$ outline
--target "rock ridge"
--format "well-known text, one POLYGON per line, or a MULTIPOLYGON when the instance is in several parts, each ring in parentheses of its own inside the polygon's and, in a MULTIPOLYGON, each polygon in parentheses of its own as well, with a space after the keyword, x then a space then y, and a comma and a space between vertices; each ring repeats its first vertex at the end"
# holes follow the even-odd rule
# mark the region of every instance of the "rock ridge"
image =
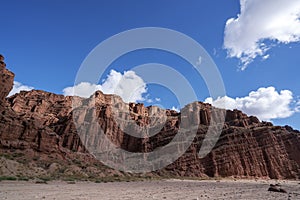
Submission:
MULTIPOLYGON (((270 178, 279 179, 295 179, 300 178, 300 133, 288 126, 283 127, 275 126, 268 122, 261 122, 254 116, 248 116, 238 110, 226 110, 225 122, 221 135, 212 151, 206 157, 199 159, 198 153, 209 126, 212 113, 212 105, 200 102, 195 102, 187 105, 183 108, 189 111, 186 116, 172 110, 166 110, 153 106, 146 107, 140 103, 124 103, 121 98, 115 95, 107 95, 98 90, 89 98, 84 98, 59 95, 39 90, 24 91, 7 98, 13 86, 14 74, 6 69, 3 56, 0 57, 0 155, 9 158, 14 158, 15 153, 23 155, 14 159, 25 164, 27 169, 23 173, 32 174, 37 168, 41 170, 43 174, 55 174, 61 176, 68 174, 87 177, 92 176, 107 176, 111 174, 125 175, 124 174, 104 166, 86 149, 84 143, 79 136, 74 119, 86 123, 94 112, 96 121, 110 141, 120 148, 132 152, 150 152, 169 143, 175 137, 180 127, 185 126, 182 116, 188 118, 189 123, 198 125, 196 136, 187 151, 173 163, 163 169, 153 172, 152 175, 167 176, 210 177, 270 178), (145 127, 158 134, 143 137, 128 135, 125 130, 131 130, 144 136, 150 132, 144 132, 145 127), (122 118, 132 122, 130 127, 122 122, 122 118)), ((101 144, 95 137, 89 141, 101 144)), ((0 176, 5 170, 0 167, 0 176)), ((18 174, 14 170, 13 174, 18 174)))

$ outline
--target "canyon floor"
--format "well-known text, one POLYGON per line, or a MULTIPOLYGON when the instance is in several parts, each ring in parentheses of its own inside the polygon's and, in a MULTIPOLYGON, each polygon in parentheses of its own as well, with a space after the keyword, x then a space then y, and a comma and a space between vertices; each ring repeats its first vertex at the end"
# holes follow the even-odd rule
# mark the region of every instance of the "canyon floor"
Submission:
POLYGON ((61 181, 53 181, 46 184, 39 184, 32 182, 26 182, 4 181, 0 182, 0 199, 29 200, 35 199, 58 200, 100 200, 130 200, 141 199, 148 200, 152 199, 189 200, 212 199, 268 199, 285 200, 300 199, 300 186, 299 181, 291 181, 283 180, 279 181, 271 180, 207 180, 203 181, 187 180, 161 180, 159 181, 127 182, 93 183, 94 182, 74 182, 70 183, 61 181), (287 193, 268 192, 269 184, 275 184, 279 183, 283 189, 287 191, 287 193))

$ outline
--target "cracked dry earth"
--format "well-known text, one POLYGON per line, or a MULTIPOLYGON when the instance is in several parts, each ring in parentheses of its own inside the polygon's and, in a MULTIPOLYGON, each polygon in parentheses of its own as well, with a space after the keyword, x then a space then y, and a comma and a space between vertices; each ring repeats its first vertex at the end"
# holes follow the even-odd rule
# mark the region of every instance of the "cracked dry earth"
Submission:
POLYGON ((85 182, 77 182, 74 184, 69 184, 65 182, 60 182, 54 181, 47 184, 38 184, 31 182, 12 182, 6 181, 0 182, 0 199, 29 200, 35 199, 58 200, 113 200, 124 200, 141 199, 148 200, 152 199, 189 200, 212 199, 264 199, 269 200, 274 199, 279 200, 296 199, 300 199, 300 186, 299 182, 293 181, 279 181, 280 185, 289 193, 279 193, 267 191, 270 184, 279 183, 273 180, 225 180, 215 181, 217 180, 205 181, 177 180, 164 180, 161 181, 127 182, 99 183, 85 182))

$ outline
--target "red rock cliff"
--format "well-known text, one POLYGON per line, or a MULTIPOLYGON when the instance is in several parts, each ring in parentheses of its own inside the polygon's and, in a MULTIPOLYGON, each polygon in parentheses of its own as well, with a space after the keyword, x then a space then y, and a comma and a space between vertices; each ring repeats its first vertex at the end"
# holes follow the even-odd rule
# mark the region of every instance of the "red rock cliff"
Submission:
POLYGON ((13 85, 14 77, 14 73, 13 73, 6 69, 6 64, 4 62, 4 58, 1 54, 0 56, 0 76, 1 80, 0 85, 0 102, 3 103, 4 101, 4 100, 12 89, 13 85))
MULTIPOLYGON (((119 147, 132 152, 150 152, 169 143, 177 133, 180 126, 187 126, 181 117, 187 117, 190 124, 199 124, 197 134, 193 142, 184 155, 177 159, 174 163, 155 173, 162 175, 171 174, 177 176, 193 176, 226 177, 230 176, 241 177, 296 178, 300 177, 300 133, 289 127, 274 126, 270 123, 261 122, 255 117, 246 115, 239 110, 227 111, 223 131, 214 149, 206 157, 199 159, 198 153, 210 123, 212 105, 196 102, 192 103, 182 108, 190 111, 187 116, 180 116, 183 114, 170 110, 165 110, 155 107, 146 107, 142 104, 124 103, 119 97, 112 95, 106 95, 99 91, 94 94, 94 99, 85 99, 77 97, 67 97, 37 90, 20 93, 5 99, 12 87, 14 74, 3 68, 0 72, 1 79, 0 136, 0 152, 9 153, 11 149, 23 151, 30 155, 43 154, 44 160, 53 160, 53 154, 56 159, 65 161, 78 155, 89 155, 79 137, 73 120, 74 112, 79 112, 75 119, 87 123, 91 113, 95 112, 96 119, 101 128, 110 140, 119 147), (135 132, 143 134, 143 127, 150 125, 158 134, 150 137, 140 138, 131 136, 123 132, 125 126, 120 119, 133 120, 137 126, 132 126, 135 132), (116 110, 127 110, 128 112, 119 112, 116 117, 116 110), (74 110, 72 105, 80 106, 74 110), (79 109, 85 107, 84 111, 79 109)), ((88 162, 96 162, 92 156, 88 156, 88 162)), ((90 142, 94 143, 97 137, 91 137, 90 142)), ((90 127, 92 133, 94 127, 90 127)))

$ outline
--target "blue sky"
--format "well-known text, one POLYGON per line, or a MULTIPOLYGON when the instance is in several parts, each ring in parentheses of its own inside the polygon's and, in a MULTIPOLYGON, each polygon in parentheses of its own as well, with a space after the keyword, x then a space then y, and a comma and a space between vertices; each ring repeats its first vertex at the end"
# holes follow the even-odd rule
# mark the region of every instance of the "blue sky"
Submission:
MULTIPOLYGON (((145 27, 162 27, 181 32, 192 38, 202 45, 217 65, 223 79, 226 90, 226 97, 220 97, 219 101, 208 99, 209 93, 203 80, 195 75, 191 67, 182 59, 169 53, 155 50, 143 50, 129 53, 121 57, 106 69, 97 88, 110 92, 112 82, 118 80, 134 80, 143 86, 133 100, 144 101, 146 105, 155 104, 166 108, 179 107, 176 97, 169 89, 156 85, 144 85, 143 78, 131 72, 131 68, 146 63, 156 62, 170 66, 186 76, 196 90, 198 100, 217 104, 227 99, 229 108, 238 108, 249 114, 259 115, 260 119, 269 120, 278 125, 288 124, 300 130, 300 114, 297 109, 300 93, 299 77, 300 27, 299 20, 293 15, 300 13, 299 1, 271 0, 262 1, 254 0, 243 1, 242 8, 239 0, 199 0, 184 1, 168 0, 162 1, 130 0, 126 1, 114 0, 105 1, 81 0, 43 0, 12 0, 1 2, 1 10, 0 14, 1 22, 0 53, 6 57, 7 67, 17 75, 15 79, 20 84, 15 86, 23 89, 34 88, 62 94, 73 86, 78 69, 85 58, 99 43, 116 34, 131 29, 145 27)), ((93 85, 85 85, 81 87, 89 87, 86 91, 93 89, 93 85)))

